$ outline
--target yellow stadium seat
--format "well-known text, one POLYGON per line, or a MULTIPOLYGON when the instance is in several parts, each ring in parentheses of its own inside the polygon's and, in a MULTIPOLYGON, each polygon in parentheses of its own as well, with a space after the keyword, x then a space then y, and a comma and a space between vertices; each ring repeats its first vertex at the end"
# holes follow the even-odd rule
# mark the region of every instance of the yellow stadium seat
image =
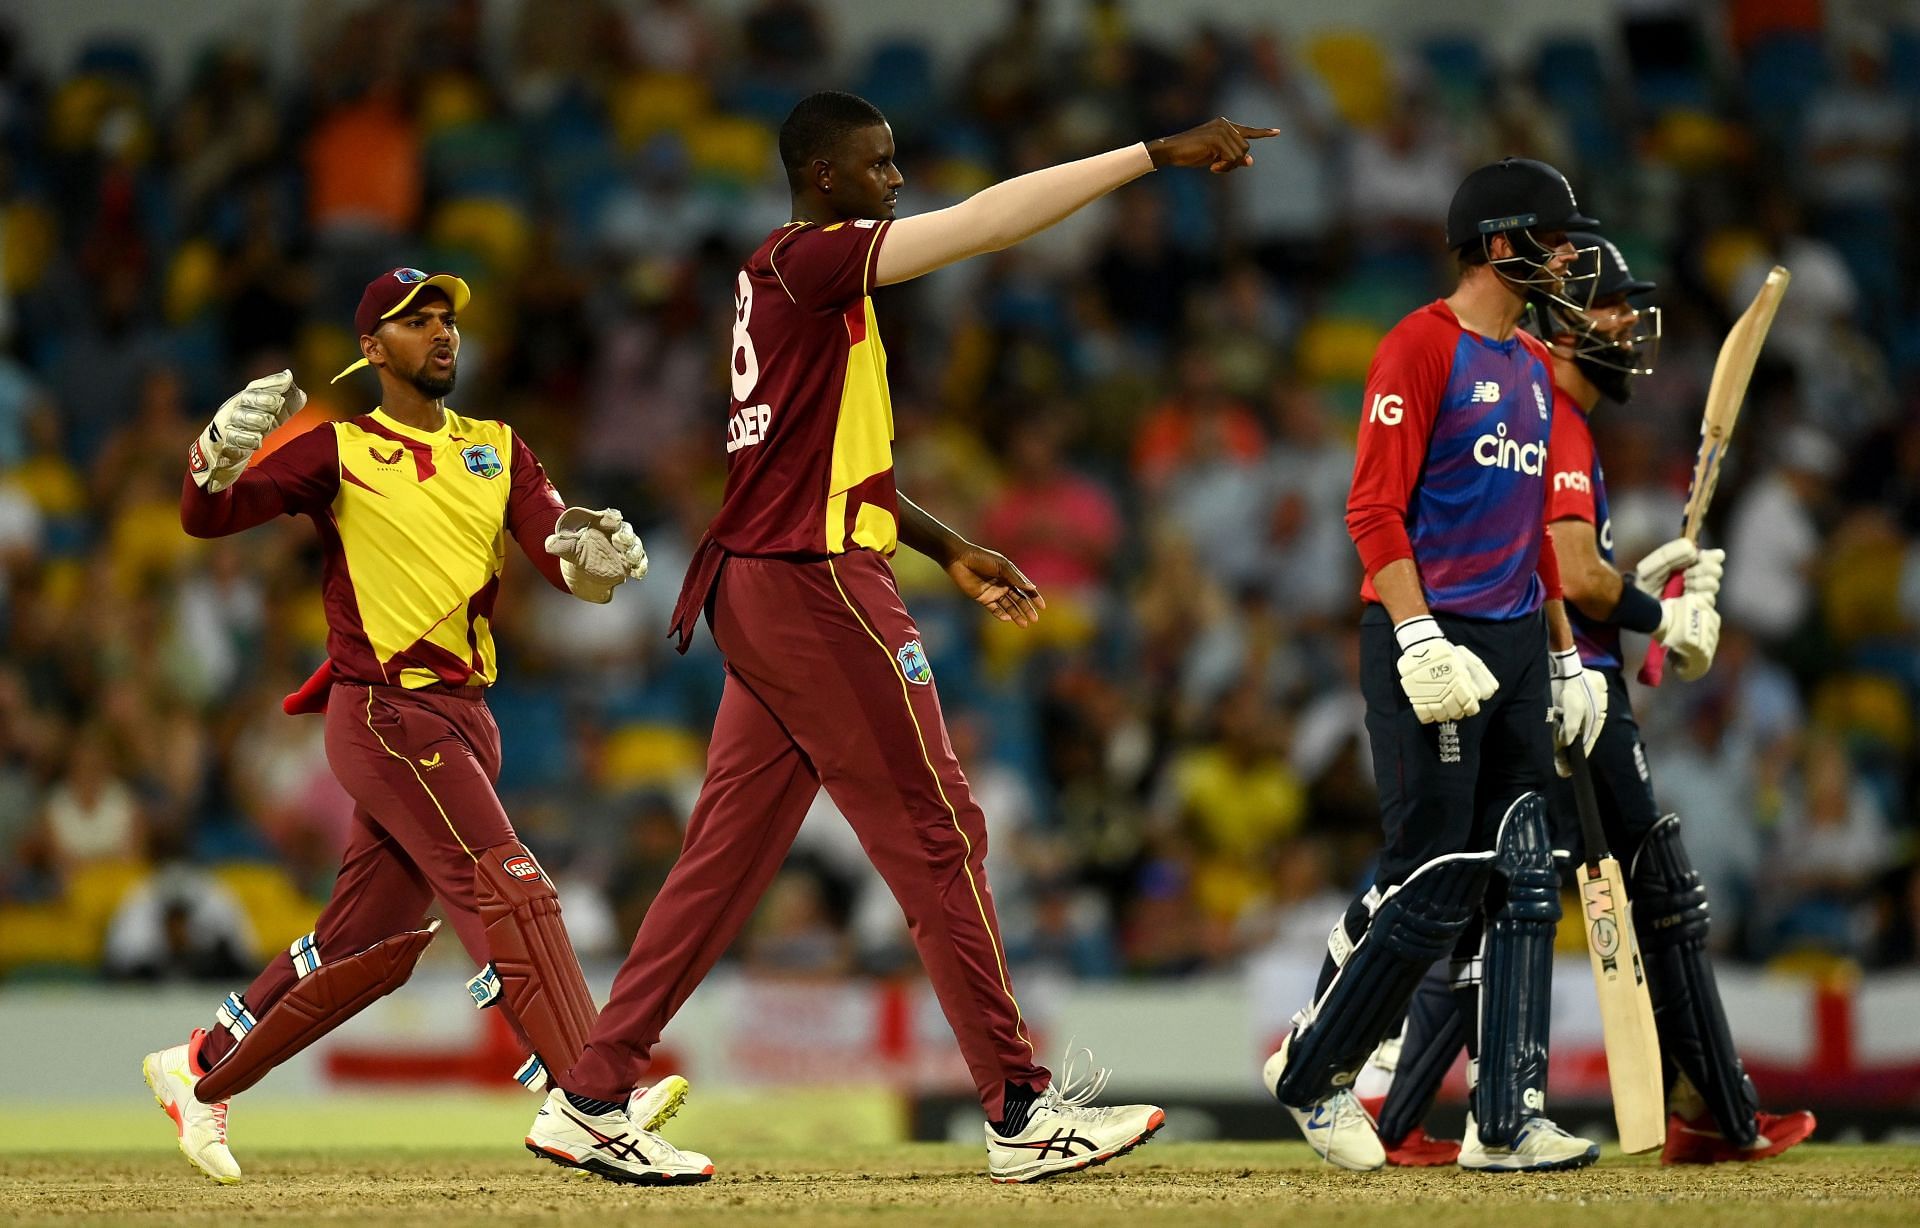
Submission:
POLYGON ((766 126, 753 119, 735 116, 714 116, 688 136, 689 153, 696 172, 706 177, 724 180, 744 187, 754 184, 772 171, 775 136, 766 126))
POLYGON ((306 896, 281 867, 265 863, 235 862, 215 866, 214 873, 224 887, 233 893, 250 922, 259 948, 254 954, 259 958, 284 949, 296 939, 312 930, 322 904, 306 896))
POLYGON ((89 963, 98 960, 107 928, 128 892, 148 878, 151 869, 143 862, 134 860, 114 860, 97 862, 82 866, 69 875, 61 904, 69 926, 79 940, 85 940, 89 963))
POLYGON ((441 72, 430 77, 421 90, 418 114, 422 137, 431 137, 447 129, 479 121, 486 116, 487 102, 483 87, 471 76, 463 73, 441 72))
POLYGON ((627 150, 638 148, 662 132, 693 133, 708 112, 711 104, 705 84, 693 77, 670 73, 645 72, 632 75, 619 82, 612 91, 609 107, 616 139, 627 150))
POLYGON ((447 202, 438 209, 428 231, 436 247, 465 250, 480 258, 493 273, 509 278, 524 266, 531 245, 531 228, 526 215, 515 205, 495 198, 471 197, 447 202))
POLYGON ((1387 50, 1368 32, 1351 30, 1323 33, 1308 42, 1304 56, 1322 80, 1341 115, 1350 124, 1359 128, 1375 128, 1386 121, 1395 95, 1392 66, 1387 50))
POLYGON ((604 783, 618 790, 664 785, 686 776, 696 776, 703 770, 705 742, 689 731, 675 726, 635 722, 616 729, 607 737, 603 752, 604 783))
POLYGON ((169 323, 179 325, 191 320, 213 299, 219 288, 220 268, 219 253, 212 243, 204 239, 193 239, 182 243, 169 265, 166 275, 163 311, 169 323))
POLYGON ((58 249, 57 237, 58 225, 52 212, 40 204, 26 200, 18 200, 0 210, 0 231, 6 235, 6 246, 0 264, 0 284, 11 296, 23 293, 38 285, 52 256, 58 249))
POLYGON ((0 906, 0 976, 25 968, 50 965, 89 966, 98 962, 103 933, 89 933, 76 926, 63 902, 27 905, 19 904, 0 906))
POLYGON ((1888 749, 1909 747, 1913 736, 1913 716, 1904 688, 1898 680, 1883 675, 1852 673, 1825 678, 1819 685, 1812 706, 1816 724, 1850 738, 1868 740, 1888 749))
POLYGON ((1302 377, 1309 383, 1363 383, 1374 352, 1384 334, 1379 325, 1368 320, 1353 318, 1322 317, 1312 321, 1302 331, 1297 343, 1295 364, 1302 377))
POLYGON ((1701 258, 1702 271, 1717 297, 1724 302, 1730 294, 1733 283, 1745 266, 1765 253, 1763 242, 1756 232, 1741 227, 1716 230, 1705 241, 1701 258))

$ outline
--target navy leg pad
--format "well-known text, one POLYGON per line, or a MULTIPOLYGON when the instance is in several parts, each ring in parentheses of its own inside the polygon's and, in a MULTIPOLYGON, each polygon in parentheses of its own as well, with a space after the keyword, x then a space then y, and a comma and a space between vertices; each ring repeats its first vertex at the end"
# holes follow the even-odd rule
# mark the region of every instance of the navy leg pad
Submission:
POLYGON ((1486 934, 1483 940, 1479 1001, 1479 1080, 1472 1096, 1481 1139, 1489 1145, 1513 1146, 1527 1120, 1545 1111, 1553 945, 1561 908, 1545 800, 1530 792, 1512 803, 1496 837, 1493 884, 1489 887, 1486 934))
POLYGON ((1399 1142, 1427 1118, 1446 1074, 1465 1045, 1465 1023, 1452 990, 1446 963, 1436 963, 1418 984, 1409 1010, 1407 1030, 1397 1065, 1378 1122, 1380 1139, 1389 1146, 1399 1142))
POLYGON ((1707 952, 1711 920, 1706 892, 1683 844, 1678 816, 1669 814, 1657 821, 1631 860, 1629 888, 1662 1052, 1698 1090, 1725 1138, 1743 1146, 1757 1138, 1758 1095, 1735 1048, 1707 952))
POLYGON ((1398 1022, 1418 982, 1435 961, 1446 955, 1484 895, 1491 853, 1448 855, 1425 864, 1403 883, 1385 892, 1363 934, 1345 951, 1345 923, 1337 931, 1334 953, 1341 966, 1319 999, 1297 1018, 1287 1065, 1274 1091, 1281 1102, 1301 1109, 1319 1102, 1338 1088, 1349 1086, 1377 1045, 1398 1022))

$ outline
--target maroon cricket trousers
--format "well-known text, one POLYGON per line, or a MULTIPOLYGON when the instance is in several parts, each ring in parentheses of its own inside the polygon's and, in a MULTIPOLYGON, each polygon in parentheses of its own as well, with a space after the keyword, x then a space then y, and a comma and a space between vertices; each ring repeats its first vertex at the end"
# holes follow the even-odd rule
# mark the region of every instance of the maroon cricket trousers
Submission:
POLYGON ((824 786, 903 909, 912 937, 991 1121, 1000 1119, 1006 1083, 1044 1090, 1051 1076, 1037 1061, 1013 993, 984 867, 986 827, 949 742, 933 678, 885 557, 865 549, 818 562, 732 556, 720 571, 712 599, 711 626, 727 670, 709 751, 707 774, 677 862, 648 910, 586 1049, 560 1085, 578 1095, 622 1101, 638 1083, 663 1028, 740 932, 777 873, 818 790, 824 786))
MULTIPOLYGON (((338 683, 330 691, 325 716, 325 745, 330 768, 356 803, 348 842, 332 894, 314 927, 315 945, 322 963, 358 952, 394 934, 420 927, 435 896, 465 949, 479 966, 491 960, 485 928, 476 911, 474 860, 479 851, 517 839, 493 787, 501 765, 500 734, 478 687, 436 686, 420 690, 338 683)), ((298 980, 289 952, 277 953, 242 996, 257 1020, 298 980)), ((218 1061, 236 1043, 225 1027, 211 1027, 201 1057, 218 1061)))

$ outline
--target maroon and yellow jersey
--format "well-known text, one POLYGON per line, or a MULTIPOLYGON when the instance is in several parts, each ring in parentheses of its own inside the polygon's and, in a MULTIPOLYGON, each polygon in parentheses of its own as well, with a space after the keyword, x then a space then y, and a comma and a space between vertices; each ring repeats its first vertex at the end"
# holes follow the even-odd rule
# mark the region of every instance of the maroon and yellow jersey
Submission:
POLYGON ((898 514, 891 453, 893 426, 884 352, 869 295, 877 255, 891 223, 863 220, 822 226, 795 222, 778 229, 753 253, 737 276, 731 355, 731 411, 727 431, 727 474, 722 508, 709 534, 728 554, 822 557, 864 547, 890 555, 896 547, 898 514))
POLYGON ((498 669, 489 624, 505 559, 505 537, 510 531, 549 581, 565 589, 557 562, 543 547, 564 507, 534 455, 504 423, 464 418, 448 410, 440 430, 429 432, 407 426, 377 410, 355 419, 324 424, 296 437, 253 465, 227 490, 209 496, 188 477, 183 486, 181 520, 188 533, 206 538, 238 532, 282 514, 311 516, 324 549, 323 593, 329 629, 328 654, 337 680, 417 688, 435 684, 488 685, 498 669))

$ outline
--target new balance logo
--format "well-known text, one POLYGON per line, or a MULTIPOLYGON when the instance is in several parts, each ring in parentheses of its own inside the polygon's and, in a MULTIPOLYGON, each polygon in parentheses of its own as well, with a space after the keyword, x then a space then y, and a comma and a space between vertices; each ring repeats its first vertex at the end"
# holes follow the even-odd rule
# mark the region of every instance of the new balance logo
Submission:
POLYGON ((1093 1141, 1068 1130, 1058 1130, 1048 1139, 1023 1142, 1004 1142, 1000 1145, 1012 1148, 1034 1150, 1039 1158, 1045 1159, 1057 1152, 1063 1158, 1073 1158, 1076 1154, 1074 1148, 1078 1146, 1088 1152, 1096 1150, 1098 1145, 1093 1141))
POLYGON ((1471 397, 1471 403, 1480 404, 1490 404, 1498 402, 1501 396, 1500 386, 1495 381, 1477 381, 1473 386, 1471 397))

